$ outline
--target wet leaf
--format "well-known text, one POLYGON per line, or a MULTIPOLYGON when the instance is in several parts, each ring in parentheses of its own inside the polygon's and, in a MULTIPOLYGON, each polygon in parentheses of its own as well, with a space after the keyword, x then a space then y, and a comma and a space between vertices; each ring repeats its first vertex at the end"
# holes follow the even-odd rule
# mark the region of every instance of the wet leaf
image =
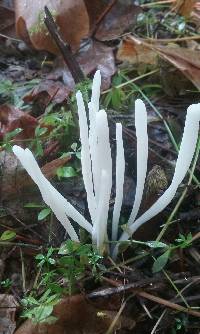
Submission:
POLYGON ((60 180, 61 176, 63 178, 68 178, 77 176, 77 173, 73 167, 69 166, 70 167, 59 167, 57 170, 57 175, 60 180))
MULTIPOLYGON (((101 43, 94 41, 88 41, 88 43, 85 47, 81 49, 77 57, 77 61, 78 61, 83 71, 86 75, 93 73, 97 69, 101 70, 102 82, 102 90, 109 88, 111 82, 111 78, 113 74, 114 74, 116 70, 114 57, 112 48, 105 45, 101 43)), ((71 75, 68 68, 62 69, 63 79, 66 85, 71 85, 72 79, 71 75)))
POLYGON ((164 268, 168 261, 170 254, 170 250, 168 250, 165 252, 160 256, 156 259, 153 265, 152 270, 153 273, 156 273, 160 271, 164 268))
POLYGON ((133 4, 129 5, 128 5, 124 2, 123 4, 116 2, 114 6, 111 9, 105 16, 97 30, 95 36, 97 39, 102 41, 115 39, 119 37, 125 31, 132 28, 136 20, 137 15, 141 12, 141 8, 140 7, 133 4))
POLYGON ((38 215, 38 219, 39 221, 44 219, 51 213, 51 209, 49 208, 44 208, 44 209, 40 211, 38 215))
POLYGON ((16 236, 16 232, 8 230, 6 231, 4 231, 0 237, 0 240, 3 241, 14 239, 16 236))

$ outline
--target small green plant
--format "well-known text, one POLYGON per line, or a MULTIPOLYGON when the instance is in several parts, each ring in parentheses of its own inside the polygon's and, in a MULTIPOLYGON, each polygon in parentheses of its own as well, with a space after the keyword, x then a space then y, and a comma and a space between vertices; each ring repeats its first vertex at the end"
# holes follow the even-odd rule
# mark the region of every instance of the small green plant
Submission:
POLYGON ((50 247, 46 254, 39 254, 35 257, 39 271, 37 275, 35 286, 31 293, 22 299, 22 305, 24 310, 22 314, 22 317, 28 318, 35 322, 51 322, 57 319, 52 316, 53 306, 56 305, 64 294, 71 294, 77 290, 76 285, 77 281, 84 277, 85 274, 90 270, 92 274, 95 278, 99 278, 104 268, 100 262, 102 258, 93 248, 92 245, 86 244, 83 245, 79 243, 69 240, 65 241, 58 250, 57 249, 50 247))
POLYGON ((15 83, 10 80, 2 80, 0 83, 0 101, 4 103, 9 103, 14 106, 18 108, 23 108, 25 107, 25 103, 22 97, 31 89, 39 83, 41 81, 38 79, 34 79, 29 81, 21 83, 15 83))
POLYGON ((50 289, 47 289, 42 295, 40 298, 36 299, 34 297, 30 296, 26 297, 27 298, 22 299, 21 303, 24 308, 24 310, 22 314, 22 317, 30 319, 35 323, 41 323, 45 322, 50 323, 56 321, 56 317, 52 316, 53 307, 58 303, 60 299, 58 294, 52 294, 50 289))
POLYGON ((12 281, 8 278, 0 282, 1 287, 5 289, 9 289, 12 285, 12 281))
POLYGON ((15 130, 8 132, 4 135, 2 145, 1 143, 0 147, 3 149, 9 152, 13 151, 12 150, 12 141, 15 136, 23 131, 21 128, 16 128, 15 130))
POLYGON ((170 334, 186 333, 187 326, 188 322, 188 316, 184 314, 180 314, 179 317, 175 317, 175 321, 174 326, 171 331, 170 334))
POLYGON ((45 127, 41 127, 39 126, 41 125, 37 126, 35 130, 35 134, 34 138, 31 142, 31 147, 34 147, 36 156, 43 156, 43 136, 47 133, 48 129, 45 127))
POLYGON ((167 245, 163 248, 164 251, 162 255, 155 259, 152 269, 153 273, 159 272, 160 271, 164 268, 168 261, 173 251, 180 248, 182 249, 190 247, 192 243, 192 234, 190 233, 186 236, 182 235, 184 234, 179 234, 179 237, 175 240, 175 244, 171 244, 167 245))
POLYGON ((45 205, 43 205, 35 203, 28 203, 23 207, 27 208, 31 208, 29 209, 34 208, 32 209, 37 208, 41 209, 38 213, 38 221, 40 221, 48 217, 52 212, 52 210, 48 207, 45 205))
POLYGON ((40 254, 38 254, 35 258, 38 262, 38 266, 40 267, 44 267, 42 266, 47 265, 49 268, 49 265, 51 265, 55 264, 55 260, 52 256, 52 255, 54 251, 54 250, 51 246, 48 250, 48 251, 46 255, 40 254))

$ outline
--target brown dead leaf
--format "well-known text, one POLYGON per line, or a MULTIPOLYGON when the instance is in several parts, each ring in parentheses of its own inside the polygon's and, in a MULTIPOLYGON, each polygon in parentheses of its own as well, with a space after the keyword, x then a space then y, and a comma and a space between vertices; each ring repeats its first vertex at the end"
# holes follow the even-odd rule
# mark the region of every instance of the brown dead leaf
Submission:
POLYGON ((200 50, 191 50, 181 47, 158 47, 154 48, 156 49, 161 57, 169 62, 182 72, 193 84, 195 86, 199 89, 200 89, 200 50))
POLYGON ((122 4, 118 2, 111 8, 111 9, 102 21, 95 35, 96 38, 101 41, 110 40, 118 38, 121 34, 129 28, 130 28, 134 25, 137 15, 141 12, 141 8, 140 7, 133 4, 131 5, 127 5, 126 3, 122 4))
POLYGON ((104 11, 107 7, 108 5, 108 1, 106 0, 100 0, 102 1, 96 0, 84 0, 84 2, 86 6, 90 21, 90 30, 93 29, 93 28, 100 17, 104 11))
POLYGON ((125 37, 122 41, 119 47, 117 54, 117 59, 121 61, 126 61, 132 64, 139 64, 144 63, 142 64, 156 65, 157 63, 157 55, 155 51, 150 48, 139 41, 139 43, 136 39, 134 40, 129 37, 125 37))
POLYGON ((0 295, 0 333, 11 334, 13 334, 15 330, 16 326, 15 319, 15 314, 18 307, 18 304, 15 299, 12 295, 7 295, 4 294, 0 295))
POLYGON ((37 120, 35 118, 15 107, 10 105, 5 104, 0 106, 0 139, 2 140, 5 135, 6 134, 16 129, 17 128, 21 128, 23 131, 17 135, 16 134, 15 139, 22 140, 26 139, 31 138, 34 136, 35 129, 38 124, 37 120))
POLYGON ((33 1, 31 0, 15 0, 16 24, 16 30, 18 35, 27 43, 31 42, 34 48, 41 50, 45 50, 57 54, 58 52, 57 48, 54 43, 45 26, 43 21, 44 15, 44 6, 47 6, 51 12, 60 30, 60 32, 64 40, 70 44, 72 48, 76 49, 79 45, 81 39, 87 36, 89 31, 89 19, 86 7, 83 0, 54 1, 48 0, 33 1))
POLYGON ((173 4, 172 9, 181 15, 187 18, 191 16, 191 14, 194 9, 194 7, 197 1, 195 0, 175 0, 173 4))
POLYGON ((132 63, 139 63, 143 62, 146 64, 154 64, 156 60, 157 56, 159 56, 170 63, 183 73, 193 84, 195 86, 200 90, 200 50, 194 50, 181 47, 177 45, 170 46, 166 46, 160 45, 156 42, 152 44, 148 43, 148 41, 137 39, 134 37, 130 36, 125 39, 118 51, 117 58, 123 61, 128 61, 132 63))
POLYGON ((66 100, 69 94, 72 89, 72 87, 68 87, 62 83, 61 82, 48 79, 42 81, 27 94, 22 99, 26 102, 30 102, 37 101, 37 103, 41 105, 41 104, 45 107, 52 101, 56 104, 61 103, 65 100, 66 100))
MULTIPOLYGON (((112 312, 96 307, 91 303, 82 295, 74 295, 76 296, 67 297, 61 300, 59 304, 54 307, 53 315, 57 317, 56 323, 50 325, 48 324, 40 324, 34 325, 31 321, 27 321, 17 330, 15 334, 39 334, 43 333, 48 334, 80 334, 84 333, 91 334, 105 334, 107 330, 112 322, 117 312, 112 312)), ((128 321, 127 318, 122 320, 122 317, 120 317, 117 322, 115 329, 120 328, 130 328, 132 323, 132 329, 135 323, 134 320, 128 321)))
MULTIPOLYGON (((115 73, 116 69, 115 65, 115 61, 112 48, 109 47, 99 42, 93 41, 91 40, 85 47, 81 49, 77 57, 77 61, 78 61, 83 71, 86 76, 92 73, 97 69, 101 70, 102 81, 102 85, 101 87, 103 90, 109 88, 111 81, 111 76, 115 73)), ((72 86, 73 80, 69 71, 66 67, 59 69, 62 71, 63 79, 66 85, 73 88, 72 86)))

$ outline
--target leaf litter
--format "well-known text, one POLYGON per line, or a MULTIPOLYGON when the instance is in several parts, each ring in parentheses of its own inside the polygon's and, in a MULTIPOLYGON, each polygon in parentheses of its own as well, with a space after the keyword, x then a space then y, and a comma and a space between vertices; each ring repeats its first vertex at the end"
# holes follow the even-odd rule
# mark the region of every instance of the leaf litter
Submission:
MULTIPOLYGON (((141 1, 138 6, 113 1, 111 5, 106 1, 80 1, 69 1, 59 8, 57 3, 50 7, 52 16, 60 27, 62 38, 69 43, 85 75, 92 75, 97 68, 101 70, 103 78, 103 89, 108 91, 111 83, 111 93, 120 91, 120 85, 124 85, 118 97, 112 96, 109 113, 111 125, 119 117, 123 118, 127 161, 130 166, 135 156, 135 135, 129 102, 125 96, 132 93, 136 99, 141 86, 143 98, 148 96, 152 104, 148 106, 150 139, 150 162, 146 198, 141 209, 144 210, 159 197, 163 190, 158 181, 160 172, 163 178, 170 179, 173 162, 176 158, 176 151, 168 137, 163 119, 172 127, 177 142, 179 144, 184 115, 183 111, 192 102, 199 99, 199 42, 198 29, 199 2, 189 1, 161 1, 161 5, 167 4, 166 9, 151 9, 152 3, 141 1), (171 17, 180 21, 177 29, 182 29, 184 22, 181 17, 189 19, 186 31, 170 31, 164 26, 171 17), (149 24, 148 37, 140 20, 143 16, 152 14, 160 23, 149 24), (144 80, 139 77, 149 70, 158 71, 144 80), (180 71, 184 77, 174 87, 175 78, 180 78, 180 71), (116 107, 120 98, 123 109, 116 107), (136 84, 128 84, 137 77, 136 84), (76 21, 80 12, 81 20, 76 21), (113 110, 112 100, 117 110, 113 110), (81 38, 87 38, 80 44, 81 38)), ((66 328, 73 333, 103 333, 116 331, 120 333, 149 333, 150 329, 155 332, 158 327, 162 333, 168 333, 171 328, 178 333, 180 328, 186 333, 198 333, 199 321, 199 312, 186 307, 188 303, 195 307, 199 301, 196 292, 199 280, 198 260, 199 256, 197 222, 199 215, 195 216, 194 221, 180 221, 181 211, 161 246, 156 246, 155 241, 160 225, 169 216, 167 211, 139 233, 137 240, 148 241, 145 245, 134 243, 128 248, 124 245, 123 261, 117 267, 106 260, 107 272, 102 274, 102 279, 97 283, 87 280, 91 273, 89 268, 83 280, 78 280, 77 290, 83 294, 64 298, 54 307, 53 315, 59 319, 53 324, 35 324, 27 320, 18 329, 16 333, 38 333, 42 330, 48 333, 64 333, 66 328), (188 236, 191 231, 197 242, 191 247, 170 252, 170 244, 180 232, 188 236), (90 290, 100 296, 94 305, 87 295, 90 290), (120 288, 112 288, 114 298, 108 299, 109 293, 106 288, 115 287, 116 281, 120 288), (162 316, 163 306, 166 307, 160 322, 155 320, 162 316), (133 284, 133 289, 130 293, 128 284, 133 284), (176 310, 176 319, 170 310, 176 310), (176 292, 170 282, 175 283, 176 292), (148 245, 154 245, 150 252, 148 245), (160 270, 166 267, 166 274, 160 270), (157 260, 153 261, 152 254, 157 260)), ((32 48, 19 49, 17 41, 3 49, 5 53, 12 50, 12 55, 0 55, 1 77, 23 86, 31 77, 40 79, 16 101, 16 93, 5 96, 1 96, 1 140, 4 144, 12 144, 16 141, 26 146, 28 141, 35 137, 35 131, 39 124, 42 129, 41 117, 55 108, 56 112, 62 106, 69 108, 68 102, 75 87, 71 74, 62 61, 45 52, 59 53, 54 44, 43 23, 43 6, 49 5, 50 1, 41 1, 39 6, 29 1, 16 3, 16 23, 18 35, 32 48), (24 129, 20 133, 11 133, 17 129, 24 129)), ((9 297, 9 284, 5 279, 16 272, 16 265, 22 268, 23 283, 18 282, 19 289, 13 287, 11 291, 21 299, 24 294, 24 283, 29 291, 34 284, 28 274, 29 269, 34 279, 38 271, 34 264, 26 267, 23 257, 32 261, 33 255, 37 254, 44 245, 54 244, 56 239, 58 246, 63 239, 63 231, 59 232, 55 220, 50 234, 48 219, 37 222, 36 217, 28 211, 24 214, 22 206, 27 203, 27 198, 38 203, 41 199, 33 192, 30 180, 23 172, 18 170, 17 162, 13 160, 9 152, 7 158, 1 155, 1 169, 5 178, 1 180, 1 200, 2 206, 1 233, 11 230, 7 235, 14 235, 12 230, 16 231, 16 237, 10 240, 11 244, 1 246, 10 252, 11 265, 8 266, 9 257, 4 261, 3 282, 1 289, 9 297)), ((62 143, 58 138, 46 141, 45 133, 41 139, 43 154, 38 158, 46 176, 56 181, 57 168, 72 164, 79 173, 79 167, 74 159, 76 152, 68 147, 72 155, 60 158, 60 153, 63 149, 62 143)), ((59 186, 73 201, 80 204, 79 209, 87 213, 82 185, 77 185, 78 181, 67 181, 60 179, 59 186)), ((188 208, 190 213, 198 209, 198 188, 192 185, 185 201, 183 212, 188 208)), ((125 218, 135 195, 133 191, 135 176, 127 171, 127 196, 124 212, 125 218)), ((47 125, 47 136, 55 131, 57 125, 47 125)), ((3 37, 2 41, 8 44, 9 32, 7 38, 3 37)), ((10 321, 10 315, 6 313, 6 324, 10 321)), ((14 320, 11 326, 13 333, 16 325, 14 320)), ((182 246, 188 243, 182 238, 182 246)), ((13 308, 12 319, 16 318, 13 308)), ((55 115, 56 122, 61 118, 55 115)), ((60 134, 66 130, 61 127, 60 134)), ((112 138, 116 135, 111 131, 112 138)))

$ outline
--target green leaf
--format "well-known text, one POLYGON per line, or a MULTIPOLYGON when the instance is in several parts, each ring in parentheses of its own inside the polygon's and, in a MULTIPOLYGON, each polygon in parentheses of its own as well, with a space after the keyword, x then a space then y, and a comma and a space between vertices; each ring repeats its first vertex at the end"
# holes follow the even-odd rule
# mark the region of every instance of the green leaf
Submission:
POLYGON ((42 136, 43 135, 47 132, 47 128, 40 128, 40 126, 37 126, 35 130, 35 136, 38 137, 42 136))
POLYGON ((77 173, 74 168, 69 166, 70 167, 60 167, 56 170, 58 171, 56 172, 59 179, 62 177, 67 178, 73 177, 77 176, 77 173))
POLYGON ((168 250, 165 252, 160 256, 156 259, 153 265, 152 270, 153 273, 156 273, 160 271, 164 268, 168 261, 170 254, 170 250, 168 250))
POLYGON ((42 142, 39 140, 38 140, 35 142, 36 148, 35 147, 36 153, 37 156, 42 156, 43 155, 43 151, 42 142))
POLYGON ((44 219, 52 212, 50 208, 44 208, 44 209, 40 211, 38 215, 38 219, 39 221, 44 219))
POLYGON ((5 241, 7 240, 14 239, 16 236, 16 232, 8 230, 7 230, 3 232, 0 238, 1 241, 5 241))
POLYGON ((53 246, 52 248, 51 246, 48 250, 47 255, 48 258, 53 254, 54 250, 53 246))
POLYGON ((37 322, 42 322, 46 320, 51 314, 53 310, 53 306, 51 305, 42 305, 36 308, 35 309, 35 319, 33 319, 37 322))
POLYGON ((35 259, 38 260, 44 260, 45 258, 46 257, 42 254, 39 254, 35 256, 35 259))
POLYGON ((9 141, 10 140, 18 134, 24 130, 21 128, 16 128, 16 129, 12 131, 7 133, 5 136, 5 141, 9 141))

